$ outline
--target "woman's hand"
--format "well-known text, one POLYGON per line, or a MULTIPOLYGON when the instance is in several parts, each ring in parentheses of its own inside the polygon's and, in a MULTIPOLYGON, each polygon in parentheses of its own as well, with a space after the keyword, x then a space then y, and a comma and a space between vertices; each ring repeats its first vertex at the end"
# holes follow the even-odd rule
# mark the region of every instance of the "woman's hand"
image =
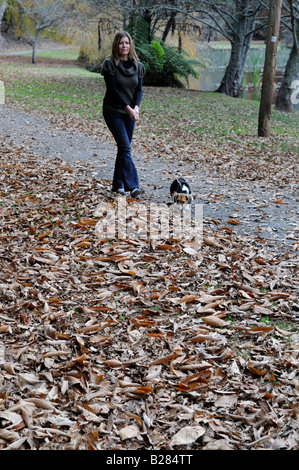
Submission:
POLYGON ((137 121, 139 120, 139 107, 137 106, 134 107, 134 109, 132 108, 128 105, 125 109, 127 112, 129 116, 132 120, 137 121))
POLYGON ((134 108, 136 119, 137 122, 139 119, 139 107, 136 105, 134 108))

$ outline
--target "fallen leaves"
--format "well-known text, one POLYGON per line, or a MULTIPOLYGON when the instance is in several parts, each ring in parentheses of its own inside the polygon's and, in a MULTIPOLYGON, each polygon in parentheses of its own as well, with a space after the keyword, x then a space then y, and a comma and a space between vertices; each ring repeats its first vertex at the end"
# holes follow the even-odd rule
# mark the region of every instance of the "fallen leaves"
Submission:
POLYGON ((167 239, 155 243, 146 239, 97 238, 95 229, 98 218, 95 214, 99 203, 107 198, 105 188, 75 169, 71 172, 73 184, 69 184, 70 169, 58 160, 44 161, 11 146, 1 144, 0 160, 0 227, 0 448, 7 449, 140 449, 280 448, 293 449, 298 445, 297 422, 298 406, 298 337, 296 333, 298 313, 296 274, 297 264, 294 254, 273 258, 258 239, 249 240, 218 229, 212 233, 204 226, 203 245, 190 241, 167 239))
MULTIPOLYGON (((296 225, 286 231, 290 249, 278 255, 266 247, 262 239, 247 236, 246 231, 256 219, 257 233, 262 235, 269 230, 275 236, 275 226, 270 227, 271 211, 265 212, 265 207, 276 206, 290 208, 290 194, 282 192, 286 188, 296 190, 294 178, 298 165, 296 146, 290 132, 259 143, 254 134, 223 133, 220 126, 215 132, 211 126, 231 125, 227 109, 233 106, 227 97, 224 107, 204 94, 191 95, 187 90, 176 91, 185 109, 178 129, 173 91, 165 89, 148 89, 135 144, 137 151, 154 159, 157 152, 165 154, 169 162, 187 173, 192 182, 204 174, 205 185, 200 189, 200 200, 213 207, 230 208, 221 226, 213 212, 209 223, 205 219, 203 245, 179 240, 134 240, 116 238, 98 239, 95 232, 98 203, 104 201, 114 207, 114 201, 107 196, 108 180, 98 181, 84 176, 83 164, 77 163, 73 169, 57 160, 47 161, 25 152, 32 146, 25 140, 22 148, 1 144, 0 171, 0 448, 5 449, 230 449, 298 449, 298 267, 296 225), (271 197, 263 189, 263 184, 275 187, 271 197), (211 119, 205 115, 211 107, 217 108, 211 119), (197 128, 204 112, 205 122, 199 133, 197 128), (239 199, 247 212, 239 212, 239 199), (163 124, 163 133, 157 134, 163 124)), ((66 129, 110 140, 109 131, 100 123, 99 93, 103 92, 96 78, 92 87, 84 79, 77 81, 93 104, 94 120, 88 122, 71 115, 51 115, 51 121, 56 129, 66 129)), ((11 71, 6 78, 8 86, 17 78, 16 72, 11 71)), ((51 98, 43 103, 48 112, 51 98)), ((248 123, 248 105, 244 109, 248 123)), ((66 83, 60 82, 65 94, 66 83)), ((26 71, 29 82, 33 77, 26 71)), ((44 74, 42 81, 50 81, 44 74)))

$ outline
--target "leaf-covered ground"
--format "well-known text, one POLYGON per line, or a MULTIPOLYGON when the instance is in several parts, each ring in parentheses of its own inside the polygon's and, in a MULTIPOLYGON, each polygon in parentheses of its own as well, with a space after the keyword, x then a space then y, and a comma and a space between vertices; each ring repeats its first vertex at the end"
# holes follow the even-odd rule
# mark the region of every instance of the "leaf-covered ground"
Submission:
MULTIPOLYGON (((212 224, 220 224, 244 234, 260 235, 276 253, 298 244, 298 217, 299 211, 298 188, 298 138, 299 114, 273 111, 271 122, 271 137, 267 139, 257 138, 259 102, 237 99, 213 93, 145 87, 140 120, 135 132, 134 145, 134 156, 137 160, 143 189, 152 200, 169 202, 168 191, 174 173, 188 178, 197 202, 204 204, 205 216, 210 218, 212 224)), ((12 126, 6 116, 1 123, 0 128, 7 140, 17 141, 34 154, 38 148, 40 154, 56 155, 69 160, 73 150, 75 159, 88 159, 94 163, 94 173, 99 178, 111 178, 110 163, 114 157, 114 151, 105 159, 100 149, 102 143, 113 142, 102 116, 102 100, 105 89, 102 77, 79 67, 75 60, 69 60, 68 50, 66 55, 60 52, 61 59, 39 56, 35 67, 30 62, 30 56, 0 56, 1 76, 5 83, 6 101, 11 113, 11 107, 24 110, 43 120, 43 125, 32 125, 32 131, 28 132, 27 118, 16 114, 12 126), (60 131, 68 132, 67 139, 60 138, 60 131), (94 145, 87 138, 92 138, 94 145)))
MULTIPOLYGON (((289 250, 274 250, 260 237, 247 236, 227 226, 204 222, 202 242, 181 238, 101 238, 96 230, 103 217, 98 208, 116 210, 118 201, 109 196, 110 181, 89 178, 81 161, 70 165, 54 158, 44 159, 6 137, 0 145, 0 449, 198 450, 203 449, 230 450, 269 449, 298 450, 299 341, 298 322, 298 248, 296 228, 289 250)), ((211 95, 196 94, 180 91, 147 89, 142 120, 136 132, 135 147, 148 158, 161 151, 169 161, 185 166, 193 175, 202 169, 231 182, 233 191, 235 181, 288 189, 293 196, 298 182, 294 116, 284 118, 289 122, 282 124, 278 118, 272 139, 258 141, 252 131, 256 117, 256 105, 250 104, 246 110, 239 102, 211 95), (244 117, 244 128, 238 128, 244 117)), ((54 133, 57 128, 99 135, 102 141, 110 140, 94 103, 101 89, 95 80, 42 76, 38 86, 45 86, 47 81, 56 85, 51 96, 35 88, 28 102, 18 94, 16 72, 6 70, 8 105, 43 114, 56 100, 59 86, 67 99, 73 97, 74 110, 50 110, 54 133), (75 99, 79 85, 83 103, 75 99), (86 121, 87 108, 94 114, 86 121), (76 85, 72 95, 68 85, 76 85)), ((144 220, 132 200, 127 199, 127 222, 138 231, 144 220)), ((24 66, 23 77, 33 89, 35 84, 24 66)), ((143 208, 152 201, 144 199, 143 208)))
POLYGON ((80 168, 72 169, 57 160, 41 160, 15 147, 1 144, 0 161, 1 228, 0 267, 0 447, 7 449, 298 449, 298 290, 296 252, 274 259, 261 243, 221 231, 210 233, 205 229, 202 246, 189 240, 99 239, 96 234, 97 209, 102 202, 117 204, 106 199, 105 184, 85 177, 80 168))

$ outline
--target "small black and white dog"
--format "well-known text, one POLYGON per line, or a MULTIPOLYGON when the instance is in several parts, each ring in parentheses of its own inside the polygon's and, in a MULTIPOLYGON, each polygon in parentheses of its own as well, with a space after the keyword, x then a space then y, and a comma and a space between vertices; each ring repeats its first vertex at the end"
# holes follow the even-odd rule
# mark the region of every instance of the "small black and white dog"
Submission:
POLYGON ((174 203, 181 204, 187 204, 185 203, 191 204, 192 200, 191 191, 191 189, 189 184, 184 178, 180 177, 173 181, 170 187, 170 193, 173 198, 174 203))

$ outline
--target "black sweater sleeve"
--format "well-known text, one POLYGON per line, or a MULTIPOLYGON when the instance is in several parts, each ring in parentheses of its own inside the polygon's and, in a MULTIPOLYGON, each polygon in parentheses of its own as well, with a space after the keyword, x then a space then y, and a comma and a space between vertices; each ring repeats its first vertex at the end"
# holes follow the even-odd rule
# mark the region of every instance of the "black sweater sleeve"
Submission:
POLYGON ((139 107, 141 103, 143 95, 142 80, 141 76, 140 78, 139 76, 138 83, 138 84, 135 91, 134 96, 135 105, 137 105, 139 107))

